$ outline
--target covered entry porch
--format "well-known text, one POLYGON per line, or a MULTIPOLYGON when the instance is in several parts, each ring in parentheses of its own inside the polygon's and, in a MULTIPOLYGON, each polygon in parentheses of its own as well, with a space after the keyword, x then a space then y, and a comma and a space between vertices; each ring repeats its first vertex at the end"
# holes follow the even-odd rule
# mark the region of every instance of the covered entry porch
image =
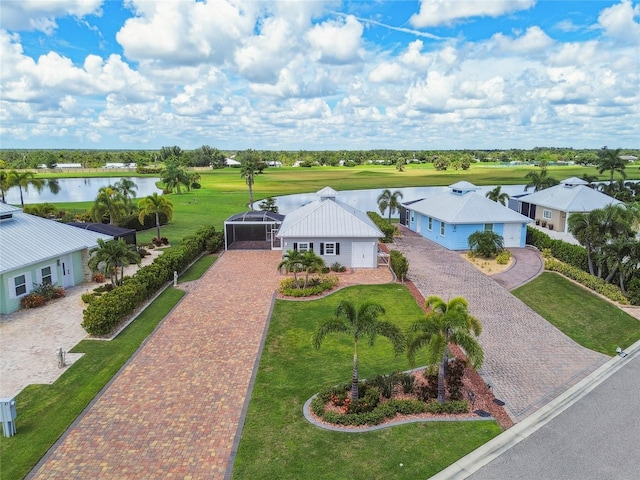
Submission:
POLYGON ((264 211, 249 211, 231 216, 224 222, 225 244, 225 250, 240 249, 249 249, 278 250, 282 248, 281 240, 276 235, 285 215, 264 211))

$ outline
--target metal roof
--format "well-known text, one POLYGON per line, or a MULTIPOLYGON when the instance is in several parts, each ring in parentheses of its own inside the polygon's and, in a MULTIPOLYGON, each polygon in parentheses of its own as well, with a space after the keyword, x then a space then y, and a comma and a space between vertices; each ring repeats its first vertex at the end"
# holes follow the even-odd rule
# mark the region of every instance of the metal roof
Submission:
POLYGON ((233 215, 226 220, 225 223, 238 223, 261 222, 282 222, 286 215, 265 211, 248 211, 246 212, 233 215))
POLYGON ((462 194, 448 191, 424 199, 416 202, 407 202, 402 204, 409 209, 449 224, 507 223, 530 223, 531 219, 521 214, 487 198, 473 191, 462 194))
POLYGON ((367 214, 332 198, 324 198, 309 203, 286 215, 277 235, 279 237, 292 237, 315 238, 329 237, 346 238, 378 238, 384 235, 367 214))
POLYGON ((132 233, 136 233, 136 229, 124 228, 109 224, 90 222, 69 222, 67 225, 73 226, 84 230, 88 230, 109 235, 115 238, 123 237, 132 233))
MULTIPOLYGON (((81 229, 58 222, 23 213, 13 207, 13 218, 0 221, 0 273, 4 273, 45 260, 88 248, 94 248, 97 244, 97 239, 112 240, 112 236, 81 229)), ((0 206, 0 214, 8 211, 5 206, 0 206)))
POLYGON ((525 202, 539 206, 566 212, 589 212, 596 209, 600 209, 610 204, 621 204, 623 203, 603 193, 584 185, 580 185, 560 184, 525 196, 519 197, 517 201, 525 202))

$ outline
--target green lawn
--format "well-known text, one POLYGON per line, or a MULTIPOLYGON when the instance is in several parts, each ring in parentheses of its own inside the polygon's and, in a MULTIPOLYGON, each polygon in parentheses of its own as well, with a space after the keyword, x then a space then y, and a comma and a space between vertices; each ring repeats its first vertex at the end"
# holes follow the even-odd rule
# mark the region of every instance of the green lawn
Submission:
MULTIPOLYGON (((390 479, 427 478, 500 433, 500 427, 494 422, 432 422, 399 426, 373 432, 358 434, 326 431, 311 425, 303 417, 302 408, 305 401, 322 388, 351 380, 353 344, 346 336, 334 335, 326 338, 320 351, 311 346, 311 335, 318 321, 331 315, 341 299, 350 299, 358 304, 364 299, 374 299, 388 310, 385 318, 396 323, 403 329, 423 314, 406 288, 395 284, 351 287, 319 300, 306 302, 276 301, 233 472, 234 480, 261 478, 296 479, 304 478, 323 479, 360 479, 381 478, 390 479)), ((405 356, 395 357, 389 341, 381 337, 373 348, 364 343, 359 349, 360 373, 362 378, 410 368, 405 356)))
POLYGON ((16 398, 18 417, 16 421, 17 436, 2 439, 0 446, 0 478, 8 480, 23 478, 33 467, 97 394, 124 364, 159 323, 185 294, 180 290, 169 288, 142 312, 140 316, 117 337, 110 341, 84 340, 70 351, 84 353, 83 357, 78 360, 52 385, 29 385, 16 398))
POLYGON ((184 274, 179 277, 179 283, 191 281, 199 279, 211 266, 216 260, 218 258, 217 255, 208 254, 203 256, 190 267, 184 274))
POLYGON ((555 273, 546 272, 529 283, 513 291, 514 295, 563 332, 584 347, 609 355, 615 355, 617 345, 624 349, 640 339, 640 322, 615 306, 555 273))

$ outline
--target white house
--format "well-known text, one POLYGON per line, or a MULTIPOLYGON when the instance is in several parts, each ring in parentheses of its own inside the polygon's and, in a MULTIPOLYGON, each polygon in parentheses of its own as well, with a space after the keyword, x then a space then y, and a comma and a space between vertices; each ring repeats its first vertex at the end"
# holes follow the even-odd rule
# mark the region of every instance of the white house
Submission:
POLYGON ((87 266, 89 249, 97 246, 97 239, 112 240, 111 236, 70 226, 59 222, 23 213, 20 208, 0 203, 0 313, 7 314, 19 309, 21 298, 32 291, 36 285, 47 283, 57 284, 65 288, 71 287, 90 280, 91 274, 87 266))
POLYGON ((403 203, 401 218, 409 229, 451 250, 465 250, 469 249, 468 238, 473 232, 488 230, 494 231, 503 237, 505 247, 524 247, 526 243, 526 225, 531 222, 529 218, 477 193, 478 188, 470 182, 462 181, 449 186, 448 191, 422 199, 403 203))
POLYGON ((241 165, 241 162, 238 161, 232 158, 226 158, 224 162, 225 166, 233 167, 237 167, 241 165))
POLYGON ((548 226, 562 232, 568 232, 568 218, 573 213, 586 213, 596 209, 600 209, 610 204, 621 204, 623 203, 599 191, 589 187, 586 181, 576 177, 572 177, 564 180, 558 185, 527 195, 522 196, 517 198, 519 212, 548 226))
POLYGON ((283 252, 290 250, 306 251, 310 250, 321 256, 328 266, 337 262, 346 267, 359 268, 378 268, 378 239, 384 235, 367 214, 336 200, 337 192, 328 186, 317 192, 319 198, 286 215, 277 234, 281 240, 283 252))

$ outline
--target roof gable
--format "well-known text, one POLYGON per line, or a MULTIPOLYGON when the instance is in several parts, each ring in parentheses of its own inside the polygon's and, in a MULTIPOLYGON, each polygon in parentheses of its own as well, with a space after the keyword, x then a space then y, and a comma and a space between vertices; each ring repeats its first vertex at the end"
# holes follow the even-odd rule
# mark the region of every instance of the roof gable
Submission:
POLYGON ((518 198, 519 201, 566 212, 589 212, 596 209, 600 209, 610 204, 621 204, 623 203, 603 193, 584 185, 577 185, 570 187, 561 184, 518 198))

